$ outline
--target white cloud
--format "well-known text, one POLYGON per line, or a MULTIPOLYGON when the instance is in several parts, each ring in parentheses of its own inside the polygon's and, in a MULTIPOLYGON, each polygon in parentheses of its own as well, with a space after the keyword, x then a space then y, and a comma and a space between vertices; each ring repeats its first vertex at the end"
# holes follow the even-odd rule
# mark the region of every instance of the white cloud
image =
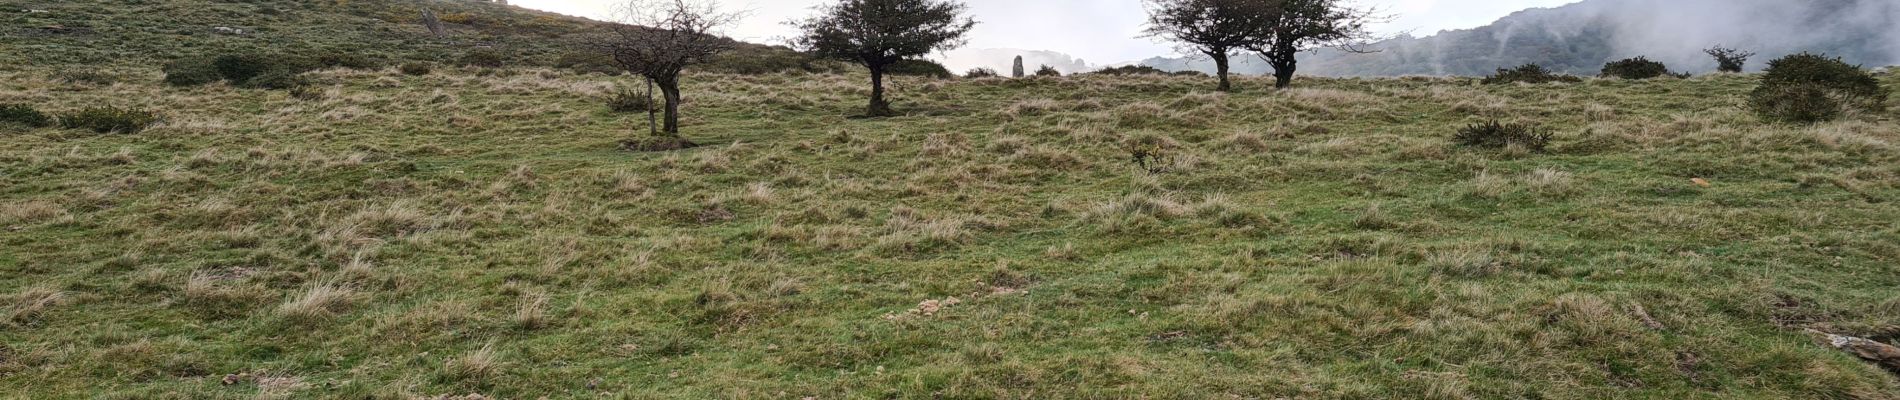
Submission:
MULTIPOLYGON (((1170 45, 1139 37, 1146 15, 1141 0, 965 0, 979 24, 971 34, 969 49, 1008 48, 1055 51, 1070 54, 1094 64, 1109 64, 1171 54, 1174 50, 1170 45)), ((1424 35, 1447 29, 1460 29, 1481 26, 1515 11, 1531 7, 1553 7, 1578 0, 1356 0, 1360 5, 1379 7, 1395 15, 1394 21, 1376 28, 1386 33, 1406 31, 1424 35)), ((729 9, 749 11, 749 16, 741 24, 728 30, 727 35, 746 41, 777 44, 796 33, 784 22, 809 15, 812 7, 827 2, 823 0, 725 0, 721 3, 729 9)), ((514 0, 515 5, 594 18, 605 18, 613 0, 514 0)))

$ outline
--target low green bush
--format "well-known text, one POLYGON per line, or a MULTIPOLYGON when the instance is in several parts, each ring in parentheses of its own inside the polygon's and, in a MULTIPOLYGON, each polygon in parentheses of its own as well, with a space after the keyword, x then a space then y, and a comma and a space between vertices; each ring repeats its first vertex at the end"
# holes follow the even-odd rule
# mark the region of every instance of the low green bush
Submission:
POLYGON ((501 52, 491 49, 475 49, 467 52, 458 60, 460 64, 466 66, 472 66, 490 68, 498 68, 505 65, 506 59, 501 52))
POLYGON ((164 82, 174 86, 198 86, 217 82, 223 79, 218 70, 213 64, 212 60, 208 58, 187 58, 170 61, 162 67, 165 74, 164 82))
POLYGON ((1089 74, 1112 75, 1170 75, 1171 73, 1150 66, 1140 65, 1128 65, 1126 66, 1106 68, 1092 72, 1089 74))
POLYGON ((1602 68, 1600 77, 1607 78, 1617 78, 1633 80, 1651 79, 1671 75, 1666 65, 1662 63, 1649 60, 1645 57, 1637 57, 1608 63, 1602 68))
POLYGON ((49 126, 52 122, 52 118, 29 105, 23 104, 0 104, 0 124, 16 124, 34 128, 49 126))
POLYGON ((1047 65, 1043 65, 1034 73, 1035 76, 1048 77, 1059 77, 1063 75, 1059 70, 1047 65))
POLYGON ((965 73, 964 77, 971 79, 986 78, 999 76, 995 70, 988 68, 974 68, 965 73))
POLYGON ((605 75, 617 75, 623 72, 612 57, 598 52, 579 51, 565 53, 557 58, 553 66, 557 68, 566 69, 579 73, 597 73, 605 75))
POLYGON ((1485 77, 1480 83, 1489 85, 1494 84, 1522 83, 1537 84, 1556 82, 1561 83, 1574 83, 1583 82, 1582 78, 1574 76, 1559 74, 1550 71, 1539 65, 1533 64, 1526 64, 1515 68, 1505 69, 1501 68, 1493 75, 1485 77))
POLYGON ((413 76, 420 76, 427 75, 433 72, 433 68, 430 64, 419 62, 410 62, 399 65, 399 70, 402 74, 413 76))
POLYGON ((1838 119, 1845 111, 1845 105, 1833 96, 1827 88, 1819 85, 1805 84, 1766 86, 1753 93, 1750 99, 1750 105, 1759 115, 1769 120, 1800 123, 1815 123, 1838 119))
POLYGON ((299 73, 284 69, 273 69, 244 82, 242 86, 250 88, 273 90, 285 90, 302 87, 308 84, 308 79, 299 73))
POLYGON ((1453 137, 1455 143, 1462 146, 1498 149, 1514 146, 1520 146, 1529 151, 1541 153, 1545 151, 1553 136, 1549 133, 1539 132, 1537 128, 1529 125, 1515 123, 1507 124, 1494 121, 1470 125, 1459 130, 1453 137))
POLYGON ((893 75, 914 76, 921 76, 942 79, 947 79, 954 76, 947 68, 940 64, 927 60, 902 60, 889 67, 888 72, 893 75))
POLYGON ((1843 115, 1848 107, 1874 112, 1884 111, 1888 94, 1877 77, 1860 67, 1847 63, 1840 58, 1808 53, 1801 53, 1780 58, 1769 62, 1760 84, 1750 95, 1750 105, 1762 118, 1779 121, 1809 123, 1831 120, 1843 115))
POLYGON ((607 103, 610 110, 621 113, 645 113, 657 110, 655 102, 645 92, 627 89, 621 89, 609 97, 607 103))
POLYGON ((216 57, 212 63, 219 76, 235 85, 242 85, 254 78, 279 67, 271 58, 256 54, 233 54, 216 57))
POLYGON ((71 129, 85 129, 100 133, 137 133, 158 122, 160 118, 156 113, 137 109, 113 107, 94 107, 84 109, 61 117, 60 122, 63 127, 71 129))
POLYGON ((325 68, 338 68, 362 70, 370 70, 382 68, 382 63, 374 59, 355 53, 337 51, 323 54, 312 60, 316 67, 325 68))

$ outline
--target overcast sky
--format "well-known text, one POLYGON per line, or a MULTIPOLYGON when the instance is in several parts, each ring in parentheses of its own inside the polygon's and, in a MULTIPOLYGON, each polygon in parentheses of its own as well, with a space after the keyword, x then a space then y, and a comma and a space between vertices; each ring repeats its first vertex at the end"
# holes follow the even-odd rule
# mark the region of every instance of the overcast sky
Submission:
MULTIPOLYGON (((1082 58, 1093 64, 1113 64, 1175 53, 1170 45, 1139 37, 1146 16, 1141 0, 964 0, 979 23, 972 33, 968 48, 1005 48, 1058 51, 1082 58)), ((1422 37, 1446 29, 1463 29, 1481 26, 1518 10, 1533 7, 1551 7, 1575 2, 1580 0, 1346 0, 1365 6, 1376 6, 1395 16, 1395 21, 1376 28, 1383 33, 1410 32, 1422 37)), ((728 29, 726 35, 756 43, 783 44, 783 38, 795 34, 784 22, 809 15, 812 7, 827 0, 722 0, 721 4, 729 9, 749 11, 749 16, 738 25, 728 29)), ((615 0, 514 0, 515 5, 604 20, 615 0)))

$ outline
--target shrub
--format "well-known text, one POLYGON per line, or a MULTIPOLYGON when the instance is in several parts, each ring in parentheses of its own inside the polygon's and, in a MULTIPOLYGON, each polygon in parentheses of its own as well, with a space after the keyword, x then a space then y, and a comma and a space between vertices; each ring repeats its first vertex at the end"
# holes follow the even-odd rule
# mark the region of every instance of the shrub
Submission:
POLYGON ((399 70, 401 73, 412 76, 421 76, 431 74, 434 68, 429 64, 420 62, 409 62, 400 65, 399 70))
POLYGON ((112 75, 94 70, 72 70, 57 73, 55 77, 64 82, 72 84, 110 85, 116 82, 117 78, 112 75))
POLYGON ((159 117, 154 113, 147 111, 127 108, 109 107, 93 107, 62 116, 60 123, 65 127, 71 129, 86 129, 101 133, 136 133, 145 129, 158 121, 159 117))
POLYGON ((1513 146, 1520 146, 1533 152, 1544 153, 1552 138, 1552 134, 1539 132, 1535 127, 1518 123, 1506 124, 1495 121, 1470 125, 1459 130, 1453 139, 1459 145, 1463 146, 1498 149, 1513 146))
POLYGON ((971 79, 984 78, 997 77, 998 73, 992 69, 979 67, 969 70, 963 77, 971 79))
POLYGON ((377 69, 382 67, 381 63, 373 59, 361 55, 339 51, 326 53, 317 57, 313 62, 317 67, 326 68, 339 68, 363 70, 377 69))
POLYGON ((1127 65, 1129 66, 1114 67, 1106 68, 1092 72, 1092 74, 1111 75, 1169 75, 1170 73, 1150 66, 1140 65, 1127 65))
POLYGON ((888 72, 893 75, 920 76, 942 79, 947 79, 953 77, 947 68, 938 63, 926 60, 901 60, 889 66, 888 72))
POLYGON ((50 125, 52 121, 50 117, 28 105, 22 104, 0 104, 0 124, 12 123, 34 128, 45 127, 50 125))
POLYGON ((254 54, 242 54, 240 55, 226 55, 215 58, 212 63, 219 76, 235 85, 241 85, 258 76, 278 67, 269 58, 254 54))
POLYGON ((1174 161, 1171 152, 1177 145, 1172 139, 1152 133, 1142 133, 1127 139, 1124 143, 1124 147, 1131 157, 1130 161, 1143 170, 1153 174, 1164 173, 1174 161))
POLYGON ((217 69, 213 64, 212 60, 204 58, 188 58, 169 62, 163 67, 165 83, 176 86, 195 86, 213 83, 222 79, 217 69))
POLYGON ((569 52, 561 55, 554 61, 554 67, 573 71, 577 73, 599 73, 605 75, 617 75, 623 72, 610 55, 606 55, 599 52, 569 52))
POLYGON ((475 49, 467 52, 459 59, 460 65, 493 68, 498 68, 505 65, 505 59, 501 52, 491 49, 475 49))
POLYGON ((1740 73, 1744 71, 1747 60, 1757 53, 1728 48, 1717 46, 1703 51, 1717 60, 1718 66, 1718 71, 1728 73, 1740 73))
POLYGON ((1062 73, 1053 67, 1046 65, 1042 65, 1035 73, 1036 76, 1051 77, 1058 77, 1062 76, 1062 73))
POLYGON ((1793 84, 1789 85, 1765 86, 1753 93, 1750 104, 1760 115, 1769 120, 1803 123, 1815 123, 1836 119, 1843 113, 1845 108, 1842 102, 1833 97, 1825 87, 1813 84, 1793 84))
POLYGON ((1495 84, 1522 83, 1538 84, 1554 82, 1567 83, 1573 83, 1582 82, 1582 78, 1554 73, 1539 65, 1533 64, 1526 64, 1515 68, 1507 69, 1499 69, 1496 74, 1483 78, 1482 84, 1495 84))
POLYGON ((650 97, 644 92, 627 89, 621 89, 609 97, 608 102, 608 106, 613 112, 628 113, 635 113, 633 112, 645 113, 654 111, 656 106, 650 97))
POLYGON ((303 87, 308 84, 308 80, 299 73, 286 69, 271 69, 242 83, 244 87, 273 90, 284 90, 303 87))
POLYGON ((1876 77, 1859 67, 1834 58, 1808 53, 1801 53, 1770 61, 1761 84, 1750 96, 1750 104, 1763 118, 1795 122, 1816 122, 1830 120, 1839 116, 1843 107, 1854 107, 1878 112, 1885 108, 1884 104, 1888 95, 1876 77))
POLYGON ((1655 78, 1670 75, 1668 68, 1662 63, 1649 60, 1644 56, 1607 63, 1602 69, 1600 77, 1609 78, 1616 78, 1636 80, 1655 78))

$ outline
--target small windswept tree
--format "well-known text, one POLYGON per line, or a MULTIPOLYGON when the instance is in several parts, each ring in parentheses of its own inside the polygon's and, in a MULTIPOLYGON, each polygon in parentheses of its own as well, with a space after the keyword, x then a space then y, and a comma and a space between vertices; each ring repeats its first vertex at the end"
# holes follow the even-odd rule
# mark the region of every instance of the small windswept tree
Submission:
POLYGON ((649 111, 649 130, 655 140, 629 143, 640 150, 663 150, 692 146, 680 137, 679 108, 681 101, 680 74, 688 67, 706 62, 714 56, 733 48, 735 41, 717 35, 717 30, 736 22, 742 15, 722 11, 714 0, 623 0, 619 7, 620 23, 612 25, 610 32, 592 40, 593 46, 609 55, 617 66, 646 80, 649 98, 655 85, 659 88, 663 99, 664 122, 655 126, 653 112, 649 111))
POLYGON ((1255 0, 1266 2, 1262 8, 1265 33, 1247 47, 1273 66, 1276 88, 1288 88, 1297 69, 1297 56, 1300 52, 1325 47, 1337 48, 1349 52, 1366 53, 1362 46, 1378 39, 1368 30, 1367 25, 1384 20, 1374 10, 1354 8, 1344 4, 1341 0, 1255 0))
POLYGON ((975 21, 965 15, 967 5, 951 0, 838 0, 831 4, 820 7, 817 15, 805 20, 791 22, 803 33, 792 41, 796 47, 826 57, 857 62, 869 69, 872 82, 872 94, 866 115, 876 117, 894 114, 885 98, 884 77, 891 67, 901 61, 926 55, 934 51, 950 50, 965 44, 965 35, 975 26, 975 21))
POLYGON ((1757 53, 1723 47, 1718 45, 1712 48, 1704 50, 1706 54, 1712 56, 1718 62, 1718 71, 1728 73, 1740 73, 1744 71, 1747 60, 1757 53))
POLYGON ((1150 14, 1145 36, 1174 42, 1185 52, 1192 52, 1207 56, 1214 61, 1221 91, 1232 91, 1229 75, 1230 56, 1264 39, 1268 25, 1267 1, 1259 0, 1145 0, 1150 14))

